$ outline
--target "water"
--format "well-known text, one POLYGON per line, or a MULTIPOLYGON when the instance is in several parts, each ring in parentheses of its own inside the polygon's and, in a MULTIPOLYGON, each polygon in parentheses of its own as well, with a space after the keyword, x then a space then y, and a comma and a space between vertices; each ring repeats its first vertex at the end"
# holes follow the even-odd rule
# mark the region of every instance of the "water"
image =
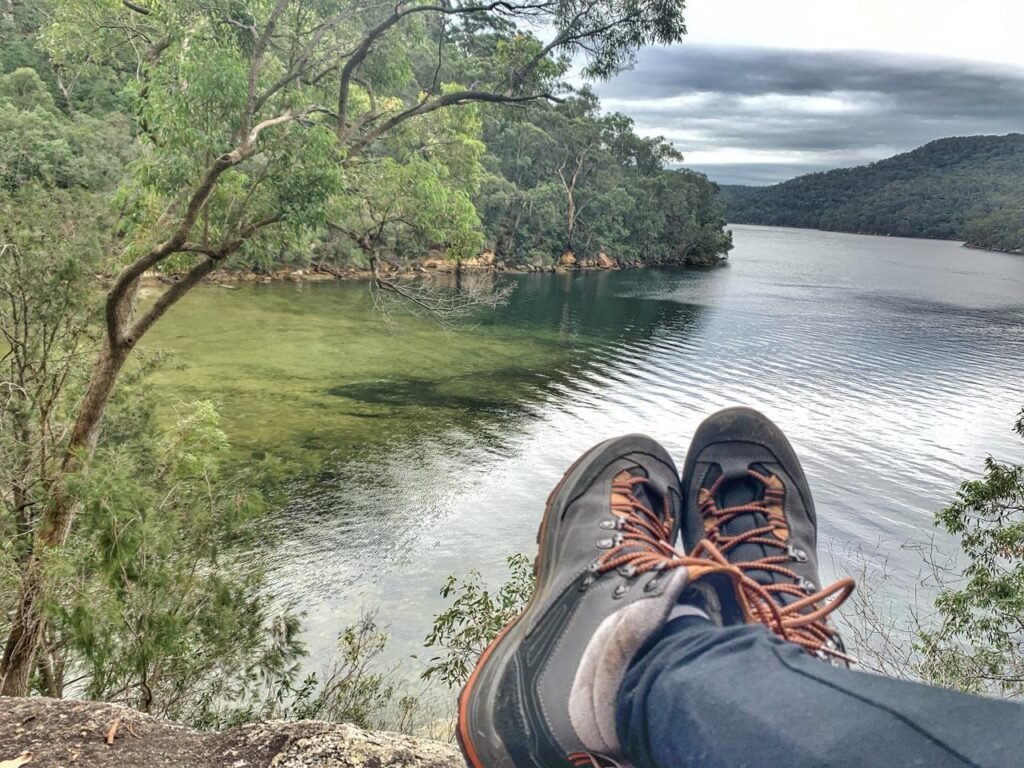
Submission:
POLYGON ((520 277, 511 303, 475 328, 448 335, 424 320, 398 317, 390 328, 379 321, 364 285, 275 285, 198 291, 170 316, 150 341, 190 364, 160 373, 159 383, 180 397, 211 397, 220 403, 231 438, 257 461, 269 454, 317 471, 295 487, 279 526, 280 544, 267 553, 277 590, 307 611, 307 633, 315 666, 329 657, 337 630, 371 608, 392 633, 391 655, 410 675, 416 672, 423 637, 443 603, 437 592, 447 575, 477 570, 495 586, 503 580, 505 556, 531 551, 545 496, 570 462, 591 444, 615 434, 643 430, 663 442, 682 464, 688 440, 703 417, 721 407, 744 403, 761 409, 785 428, 805 465, 819 510, 826 577, 851 569, 861 554, 886 562, 889 590, 912 590, 921 568, 919 554, 904 545, 931 537, 933 513, 951 499, 960 481, 978 473, 986 455, 1024 459, 1010 427, 1024 400, 1024 258, 965 249, 956 244, 737 225, 730 267, 711 271, 652 270, 520 277))

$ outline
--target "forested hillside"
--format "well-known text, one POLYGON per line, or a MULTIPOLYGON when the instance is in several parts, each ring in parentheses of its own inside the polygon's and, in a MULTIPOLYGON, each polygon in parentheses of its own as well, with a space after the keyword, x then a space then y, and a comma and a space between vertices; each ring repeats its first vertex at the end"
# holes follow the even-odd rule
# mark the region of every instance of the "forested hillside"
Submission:
POLYGON ((806 175, 770 187, 725 186, 721 190, 731 222, 784 226, 887 235, 964 240, 974 246, 1010 251, 1024 250, 1024 133, 1001 136, 976 136, 941 139, 909 152, 865 166, 806 175))

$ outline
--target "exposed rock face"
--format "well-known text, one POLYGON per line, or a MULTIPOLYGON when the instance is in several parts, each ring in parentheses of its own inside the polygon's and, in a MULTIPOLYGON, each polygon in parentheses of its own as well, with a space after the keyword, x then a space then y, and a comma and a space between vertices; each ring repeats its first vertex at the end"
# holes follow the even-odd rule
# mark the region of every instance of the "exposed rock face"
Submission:
POLYGON ((561 256, 559 260, 559 266, 567 268, 575 267, 577 263, 576 256, 572 251, 565 251, 561 256))
POLYGON ((442 258, 431 258, 424 261, 422 265, 425 270, 430 271, 445 273, 453 272, 455 268, 454 264, 446 259, 442 258))
POLYGON ((617 262, 610 257, 603 251, 598 254, 596 262, 597 266, 602 269, 613 269, 618 267, 617 262))
POLYGON ((0 763, 27 751, 33 754, 26 768, 171 768, 406 768, 463 768, 465 763, 456 746, 392 733, 368 732, 354 726, 315 722, 273 722, 247 726, 219 733, 198 732, 115 705, 71 700, 0 698, 0 763))

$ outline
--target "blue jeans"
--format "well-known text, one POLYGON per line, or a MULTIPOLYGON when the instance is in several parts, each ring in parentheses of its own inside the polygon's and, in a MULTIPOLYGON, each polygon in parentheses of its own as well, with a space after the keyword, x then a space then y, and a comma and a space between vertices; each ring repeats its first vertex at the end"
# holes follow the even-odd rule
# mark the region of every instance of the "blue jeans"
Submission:
POLYGON ((717 627, 698 617, 675 619, 632 661, 618 696, 617 727, 625 756, 638 768, 850 768, 854 766, 945 768, 965 766, 1020 768, 1024 765, 1024 708, 1018 704, 977 697, 831 666, 776 637, 759 625, 717 627))

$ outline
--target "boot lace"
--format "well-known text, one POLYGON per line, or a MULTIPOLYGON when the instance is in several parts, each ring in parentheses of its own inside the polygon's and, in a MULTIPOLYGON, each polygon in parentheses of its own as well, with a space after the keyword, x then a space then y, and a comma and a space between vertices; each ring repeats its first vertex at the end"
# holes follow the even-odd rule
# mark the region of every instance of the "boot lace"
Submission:
POLYGON ((732 564, 743 573, 743 591, 757 620, 784 639, 799 645, 809 652, 838 658, 850 663, 855 660, 844 652, 838 633, 829 625, 828 618, 853 592, 856 583, 848 576, 819 591, 813 591, 813 586, 785 564, 806 559, 807 555, 789 545, 789 529, 783 509, 785 489, 777 478, 749 469, 747 474, 765 488, 762 499, 731 507, 719 508, 714 497, 726 479, 723 475, 699 494, 698 503, 708 538, 700 543, 691 556, 703 555, 720 563, 728 563, 727 553, 742 544, 757 544, 781 550, 780 554, 732 564), (765 517, 766 524, 736 535, 727 535, 721 530, 723 526, 740 515, 759 513, 765 517), (765 571, 775 573, 796 583, 777 582, 762 584, 747 576, 746 571, 765 571), (786 603, 782 602, 781 594, 791 594, 799 599, 786 603))
POLYGON ((603 540, 598 546, 608 550, 598 557, 591 569, 595 576, 616 570, 628 577, 653 571, 676 568, 685 564, 679 553, 669 541, 674 525, 669 499, 665 496, 663 512, 660 516, 639 500, 635 493, 637 487, 649 483, 649 478, 630 476, 626 473, 621 473, 612 482, 612 497, 610 507, 616 518, 614 528, 617 532, 612 538, 603 540))

